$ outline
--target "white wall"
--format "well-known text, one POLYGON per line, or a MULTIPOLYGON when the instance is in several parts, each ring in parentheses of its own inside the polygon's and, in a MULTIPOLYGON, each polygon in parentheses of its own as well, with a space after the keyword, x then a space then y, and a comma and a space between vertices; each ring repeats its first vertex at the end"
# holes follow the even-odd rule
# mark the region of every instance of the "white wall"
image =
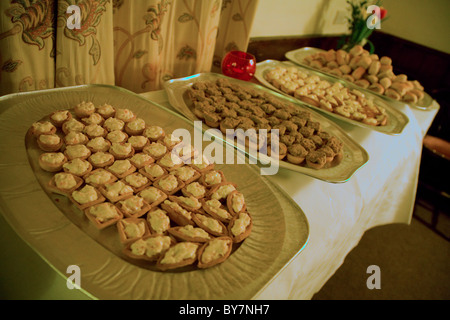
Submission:
POLYGON ((448 53, 450 53, 450 0, 384 0, 383 5, 388 11, 389 18, 382 26, 382 31, 413 42, 435 49, 448 53))
MULTIPOLYGON (((350 15, 349 8, 345 0, 259 0, 259 3, 251 33, 251 37, 291 36, 337 34, 347 33, 348 29, 346 20, 337 21, 339 16, 346 17, 350 15)), ((450 53, 450 43, 449 39, 450 29, 450 0, 383 0, 382 4, 388 11, 389 19, 380 25, 382 31, 431 48, 450 53)))
POLYGON ((259 3, 252 29, 251 37, 289 36, 331 34, 339 34, 347 31, 347 26, 345 22, 340 24, 333 24, 336 14, 339 10, 346 12, 346 4, 345 0, 259 0, 259 3))

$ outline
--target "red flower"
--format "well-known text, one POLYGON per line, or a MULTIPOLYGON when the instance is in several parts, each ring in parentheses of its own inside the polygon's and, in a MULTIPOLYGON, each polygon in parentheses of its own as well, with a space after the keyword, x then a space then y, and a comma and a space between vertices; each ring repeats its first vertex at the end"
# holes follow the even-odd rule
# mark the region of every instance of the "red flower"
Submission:
POLYGON ((387 14, 387 10, 385 8, 381 7, 380 8, 380 18, 381 20, 384 19, 384 18, 386 15, 387 14))

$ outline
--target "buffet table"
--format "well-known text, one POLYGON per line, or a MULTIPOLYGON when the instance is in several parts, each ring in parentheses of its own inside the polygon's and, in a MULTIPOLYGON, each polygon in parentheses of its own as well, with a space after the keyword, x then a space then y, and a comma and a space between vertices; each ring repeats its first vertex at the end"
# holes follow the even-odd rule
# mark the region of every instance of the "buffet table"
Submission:
MULTIPOLYGON (((306 214, 310 228, 310 237, 306 248, 261 292, 254 299, 311 299, 342 264, 347 254, 356 246, 366 230, 379 225, 398 223, 410 224, 414 207, 423 138, 439 109, 437 102, 433 100, 433 106, 427 111, 411 108, 405 105, 400 109, 409 117, 409 122, 403 133, 395 137, 351 125, 335 119, 349 135, 366 149, 370 158, 367 164, 363 167, 347 182, 340 184, 331 184, 294 172, 280 168, 278 174, 268 177, 288 193, 306 214)), ((165 90, 141 94, 146 98, 170 108, 165 90)))
MULTIPOLYGON (((368 152, 370 158, 366 165, 357 171, 348 182, 334 184, 321 181, 302 174, 280 168, 278 175, 268 176, 269 180, 279 186, 296 202, 306 215, 309 225, 309 238, 306 247, 297 255, 290 262, 283 270, 267 283, 265 287, 252 298, 257 299, 311 299, 342 264, 347 254, 356 246, 366 230, 376 226, 394 223, 410 224, 414 205, 422 145, 422 140, 439 109, 439 105, 434 100, 431 108, 426 111, 411 108, 405 105, 399 105, 400 110, 406 114, 409 119, 409 123, 400 135, 389 135, 356 126, 334 119, 346 132, 368 152)), ((27 288, 23 282, 17 289, 35 291, 34 297, 40 298, 48 296, 47 292, 53 288, 64 288, 66 280, 50 267, 38 276, 47 284, 39 288, 27 288)), ((141 96, 171 109, 166 92, 162 90, 142 94, 141 96)), ((60 290, 58 298, 63 299, 80 298, 80 293, 73 290, 60 290)), ((2 230, 10 230, 6 222, 1 218, 2 230)), ((2 238, 2 247, 14 245, 2 238)), ((27 266, 22 266, 25 274, 32 272, 27 266)), ((12 257, 5 264, 14 264, 16 260, 12 257)), ((20 252, 21 256, 35 253, 30 252, 20 252)), ((2 279, 8 276, 0 269, 2 279)))

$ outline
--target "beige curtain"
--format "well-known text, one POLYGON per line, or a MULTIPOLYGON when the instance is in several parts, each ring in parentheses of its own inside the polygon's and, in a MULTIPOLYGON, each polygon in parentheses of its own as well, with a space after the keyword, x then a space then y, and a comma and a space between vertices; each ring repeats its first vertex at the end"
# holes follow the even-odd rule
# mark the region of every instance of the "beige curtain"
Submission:
POLYGON ((225 53, 233 49, 246 50, 258 0, 7 0, 1 0, 0 5, 0 95, 11 93, 83 84, 100 83, 120 86, 138 93, 162 88, 162 83, 166 80, 209 71, 220 72, 220 62, 225 53), (79 6, 81 18, 80 29, 69 28, 73 14, 65 12, 70 5, 79 6))

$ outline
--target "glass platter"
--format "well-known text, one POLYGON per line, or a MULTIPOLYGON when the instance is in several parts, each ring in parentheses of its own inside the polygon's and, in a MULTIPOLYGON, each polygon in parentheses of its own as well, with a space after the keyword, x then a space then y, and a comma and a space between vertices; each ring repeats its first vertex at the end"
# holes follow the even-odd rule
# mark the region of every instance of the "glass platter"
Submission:
MULTIPOLYGON (((344 142, 344 156, 341 162, 335 166, 318 170, 289 163, 286 161, 279 161, 279 167, 304 174, 320 180, 332 183, 342 183, 348 181, 356 171, 366 164, 369 158, 368 152, 357 143, 342 130, 337 124, 311 109, 296 99, 287 97, 262 86, 247 82, 231 78, 215 73, 203 73, 184 78, 170 80, 165 82, 164 86, 168 95, 169 101, 174 108, 190 120, 195 121, 200 121, 193 113, 190 108, 190 102, 186 94, 187 90, 194 82, 201 81, 213 81, 221 78, 225 78, 234 83, 245 87, 249 87, 269 93, 280 99, 294 104, 301 109, 306 110, 312 114, 312 119, 321 123, 322 129, 336 136, 344 142)), ((235 143, 235 146, 254 160, 258 160, 245 146, 235 143)), ((261 159, 266 160, 265 155, 259 155, 261 159)), ((223 139, 225 137, 220 132, 219 138, 223 139)), ((209 128, 205 123, 203 127, 209 128)))
MULTIPOLYGON (((388 123, 384 126, 374 126, 363 123, 320 108, 305 102, 301 102, 308 105, 309 107, 324 113, 332 117, 339 119, 348 123, 380 132, 391 135, 396 135, 401 133, 408 123, 409 121, 408 117, 400 111, 394 108, 389 104, 368 92, 364 92, 366 96, 372 97, 376 103, 385 109, 389 117, 388 123)), ((274 60, 267 60, 257 64, 257 69, 255 76, 258 80, 267 87, 300 102, 302 101, 276 88, 265 79, 265 74, 271 70, 278 66, 287 67, 295 67, 310 75, 316 74, 323 80, 333 83, 340 82, 347 88, 359 90, 360 88, 354 85, 336 78, 330 77, 322 73, 320 73, 310 69, 306 69, 288 62, 282 62, 274 60)))
MULTIPOLYGON (((305 57, 318 52, 324 52, 325 50, 319 48, 307 47, 294 50, 285 53, 285 57, 291 61, 299 65, 316 71, 329 76, 340 80, 353 85, 352 83, 336 76, 332 74, 327 73, 317 69, 315 69, 308 65, 303 63, 305 57)), ((433 99, 428 93, 424 92, 425 94, 424 98, 416 103, 411 103, 407 104, 406 102, 398 101, 387 96, 374 92, 370 90, 358 87, 363 91, 371 93, 384 99, 392 104, 406 104, 414 108, 422 110, 427 110, 431 107, 433 99)))
POLYGON ((67 277, 66 271, 69 265, 80 266, 82 291, 95 299, 250 299, 267 286, 305 247, 309 238, 309 227, 307 219, 300 207, 283 191, 260 174, 257 165, 216 165, 230 181, 234 181, 247 198, 248 211, 252 213, 254 226, 251 234, 232 254, 224 263, 208 269, 186 268, 163 272, 155 270, 152 265, 126 258, 122 253, 123 246, 120 242, 115 225, 99 231, 90 224, 85 216, 64 197, 49 192, 46 186, 50 175, 39 168, 37 156, 40 152, 35 142, 28 132, 31 125, 57 109, 70 109, 80 101, 92 101, 96 105, 107 103, 116 107, 129 108, 149 124, 158 124, 169 131, 184 127, 193 134, 194 128, 191 122, 169 110, 125 89, 104 85, 87 85, 4 96, 0 100, 0 144, 5 152, 0 155, 0 211, 11 226, 25 242, 62 276, 67 277))

